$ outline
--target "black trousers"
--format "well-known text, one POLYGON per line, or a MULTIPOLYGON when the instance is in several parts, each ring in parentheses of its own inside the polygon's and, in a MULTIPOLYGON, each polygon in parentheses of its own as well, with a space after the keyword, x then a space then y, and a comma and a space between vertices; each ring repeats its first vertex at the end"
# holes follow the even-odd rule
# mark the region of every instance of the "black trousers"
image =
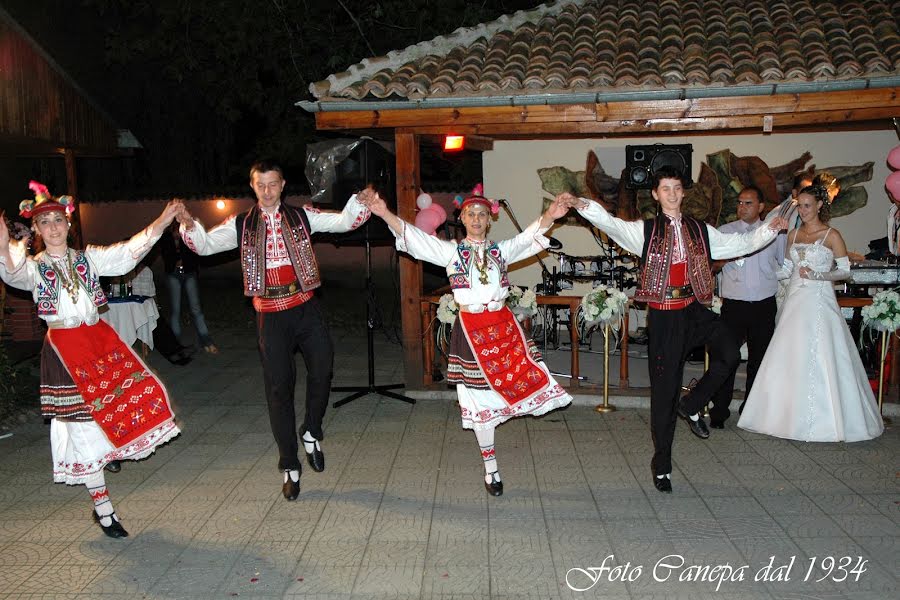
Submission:
POLYGON ((700 412, 740 361, 739 346, 726 325, 711 311, 696 301, 684 308, 677 310, 660 310, 648 308, 649 351, 649 376, 651 387, 651 434, 654 445, 654 455, 650 465, 655 476, 672 472, 671 455, 677 416, 676 405, 680 397, 684 365, 687 358, 696 347, 707 345, 710 357, 709 368, 691 392, 684 399, 685 410, 690 414, 700 412))
POLYGON ((318 298, 314 297, 302 305, 282 311, 257 314, 258 347, 263 369, 265 388, 271 427, 279 452, 278 469, 299 470, 298 445, 298 433, 296 425, 294 393, 296 381, 296 364, 294 353, 299 349, 307 368, 306 410, 301 431, 309 431, 315 439, 323 440, 322 423, 329 398, 333 366, 333 344, 324 319, 318 298))
MULTIPOLYGON (((774 333, 777 308, 776 300, 774 296, 758 301, 748 301, 724 299, 720 318, 728 326, 739 345, 746 340, 748 347, 747 374, 744 402, 749 394, 768 346, 774 333)), ((710 420, 724 423, 730 415, 729 405, 733 394, 737 366, 713 397, 713 406, 710 410, 710 420)))

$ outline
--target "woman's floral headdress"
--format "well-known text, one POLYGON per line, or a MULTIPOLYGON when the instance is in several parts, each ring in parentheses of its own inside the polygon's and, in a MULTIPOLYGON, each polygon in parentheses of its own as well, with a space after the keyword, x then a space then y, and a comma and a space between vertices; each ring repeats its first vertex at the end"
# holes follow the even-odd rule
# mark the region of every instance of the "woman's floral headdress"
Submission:
POLYGON ((29 188, 35 193, 35 200, 27 199, 22 201, 19 206, 20 211, 20 215, 26 218, 32 218, 41 213, 50 211, 59 210, 63 211, 68 215, 74 212, 75 206, 75 201, 71 196, 65 195, 55 199, 50 194, 46 186, 34 180, 29 182, 29 188))
POLYGON ((464 200, 458 195, 454 200, 453 204, 462 211, 467 205, 475 203, 484 205, 491 213, 495 215, 499 213, 500 206, 498 201, 487 198, 484 195, 483 184, 480 183, 475 186, 470 194, 464 200))

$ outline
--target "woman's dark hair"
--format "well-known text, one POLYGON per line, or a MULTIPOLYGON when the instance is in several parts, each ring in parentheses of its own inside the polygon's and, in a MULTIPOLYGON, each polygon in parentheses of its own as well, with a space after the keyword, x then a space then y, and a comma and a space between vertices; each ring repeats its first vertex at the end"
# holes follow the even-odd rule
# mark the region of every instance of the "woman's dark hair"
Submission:
POLYGON ((798 193, 798 197, 802 194, 806 194, 814 197, 817 202, 821 202, 823 204, 818 211, 819 218, 822 222, 827 224, 831 218, 829 197, 827 189, 823 186, 819 185, 811 185, 804 188, 798 193))

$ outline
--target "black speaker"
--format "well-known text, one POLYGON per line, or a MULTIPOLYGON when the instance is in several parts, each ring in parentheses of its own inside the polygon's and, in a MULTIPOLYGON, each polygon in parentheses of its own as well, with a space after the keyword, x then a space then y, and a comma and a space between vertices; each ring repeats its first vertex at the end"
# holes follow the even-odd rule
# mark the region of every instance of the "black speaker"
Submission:
POLYGON ((670 166, 682 174, 685 188, 692 186, 692 144, 671 145, 655 144, 653 145, 626 145, 626 189, 651 189, 654 175, 658 169, 664 166, 670 166))
MULTIPOLYGON (((393 154, 371 139, 365 139, 342 161, 335 166, 336 177, 330 191, 330 204, 322 204, 323 208, 342 210, 345 206, 351 195, 363 189, 370 184, 374 185, 390 209, 396 213, 395 158, 393 154)), ((373 215, 365 225, 356 230, 341 234, 328 234, 318 238, 340 245, 359 244, 365 242, 367 238, 370 243, 393 243, 394 238, 383 220, 373 215)))

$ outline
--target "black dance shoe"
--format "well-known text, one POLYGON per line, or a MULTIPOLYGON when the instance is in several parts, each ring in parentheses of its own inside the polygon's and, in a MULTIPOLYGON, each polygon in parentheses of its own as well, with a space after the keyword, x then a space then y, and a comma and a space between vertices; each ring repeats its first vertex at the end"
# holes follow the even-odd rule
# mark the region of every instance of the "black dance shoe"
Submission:
POLYGON ((720 421, 712 420, 710 420, 709 427, 716 429, 724 429, 724 422, 720 421))
POLYGON ((488 494, 495 497, 503 495, 503 484, 499 477, 498 473, 496 471, 490 474, 491 478, 491 483, 484 482, 485 488, 488 494))
POLYGON ((692 433, 702 439, 709 439, 710 433, 706 423, 703 418, 698 416, 696 421, 691 418, 684 409, 682 400, 677 402, 677 412, 678 416, 687 422, 692 433))
POLYGON ((288 474, 287 481, 284 482, 282 489, 282 493, 285 499, 289 501, 295 501, 299 495, 300 489, 300 483, 299 478, 295 483, 288 474))
POLYGON ((112 538, 125 538, 129 536, 128 532, 123 528, 114 511, 110 516, 112 523, 108 526, 104 526, 101 522, 101 518, 93 509, 92 514, 94 520, 102 529, 105 535, 112 538))
POLYGON ((671 481, 669 477, 665 477, 659 478, 654 475, 653 480, 654 485, 657 490, 664 493, 672 493, 672 488, 671 481))
MULTIPOLYGON (((324 455, 318 444, 314 442, 314 448, 312 452, 307 452, 306 455, 307 461, 311 469, 316 472, 323 472, 325 468, 325 462, 324 455)), ((301 443, 306 442, 303 438, 306 432, 301 429, 299 434, 301 443)))
POLYGON ((121 471, 121 462, 117 460, 108 462, 103 469, 111 473, 117 473, 121 471))

